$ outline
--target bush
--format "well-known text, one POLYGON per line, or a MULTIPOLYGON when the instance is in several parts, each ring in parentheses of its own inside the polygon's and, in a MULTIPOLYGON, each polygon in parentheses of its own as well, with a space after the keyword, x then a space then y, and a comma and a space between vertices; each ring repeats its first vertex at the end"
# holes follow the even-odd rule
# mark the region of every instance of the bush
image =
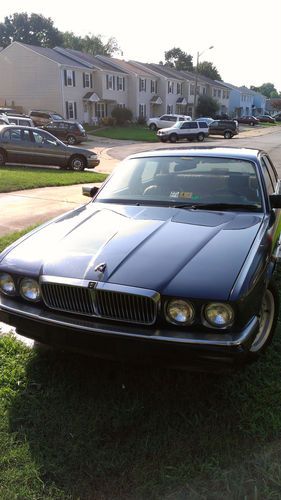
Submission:
POLYGON ((117 125, 123 125, 129 121, 131 121, 133 115, 131 110, 130 109, 117 106, 112 110, 111 116, 115 119, 117 125))
POLYGON ((115 126, 116 124, 116 119, 112 117, 106 117, 102 118, 100 122, 102 124, 100 125, 107 126, 115 126))
POLYGON ((140 116, 137 118, 137 122, 135 122, 139 125, 146 125, 147 120, 146 117, 142 116, 140 116))

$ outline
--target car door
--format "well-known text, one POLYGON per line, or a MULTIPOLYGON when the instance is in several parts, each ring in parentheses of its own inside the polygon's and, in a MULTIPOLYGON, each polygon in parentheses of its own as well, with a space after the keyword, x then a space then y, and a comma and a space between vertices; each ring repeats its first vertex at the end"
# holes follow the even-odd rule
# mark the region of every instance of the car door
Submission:
POLYGON ((3 139, 4 149, 6 150, 7 158, 7 162, 13 162, 23 164, 27 164, 34 163, 33 149, 33 145, 32 138, 30 134, 30 130, 22 127, 12 127, 3 132, 3 139))
POLYGON ((34 149, 34 163, 38 164, 47 165, 54 165, 61 166, 65 165, 66 161, 66 146, 64 145, 53 136, 47 132, 43 131, 34 130, 30 133, 33 135, 34 149))
POLYGON ((218 135, 220 131, 219 130, 219 122, 216 120, 214 121, 210 124, 209 129, 210 134, 214 135, 218 135))

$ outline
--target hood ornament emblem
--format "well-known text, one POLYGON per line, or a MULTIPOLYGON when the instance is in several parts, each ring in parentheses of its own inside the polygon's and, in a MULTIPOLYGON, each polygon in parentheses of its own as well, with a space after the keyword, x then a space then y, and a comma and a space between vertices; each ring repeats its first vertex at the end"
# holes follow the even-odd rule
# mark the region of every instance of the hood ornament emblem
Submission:
POLYGON ((106 267, 106 263, 102 263, 98 264, 94 269, 97 273, 98 272, 104 273, 105 270, 107 266, 106 267))

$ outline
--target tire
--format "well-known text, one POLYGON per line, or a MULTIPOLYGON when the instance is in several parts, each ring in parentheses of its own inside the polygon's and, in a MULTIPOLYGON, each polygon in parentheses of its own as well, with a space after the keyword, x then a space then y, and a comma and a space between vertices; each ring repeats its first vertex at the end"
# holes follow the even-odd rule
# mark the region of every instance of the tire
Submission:
POLYGON ((250 122, 250 126, 254 126, 256 124, 254 122, 250 122))
POLYGON ((87 165, 86 159, 84 157, 77 155, 75 155, 71 157, 69 161, 69 166, 71 170, 78 171, 83 171, 87 165))
POLYGON ((4 151, 2 150, 0 150, 0 166, 4 166, 6 161, 6 155, 4 151))
POLYGON ((164 143, 168 142, 167 141, 167 138, 160 138, 160 141, 164 143))
POLYGON ((67 144, 72 145, 76 144, 77 142, 76 138, 74 137, 76 136, 70 135, 66 138, 66 140, 67 144))
POLYGON ((231 139, 232 137, 232 133, 229 131, 225 131, 224 134, 224 138, 227 139, 231 139))
POLYGON ((269 284, 264 294, 261 305, 260 310, 260 326, 258 334, 253 342, 248 354, 248 361, 252 361, 256 360, 259 355, 265 351, 272 340, 276 326, 278 318, 279 306, 279 295, 278 290, 276 285, 272 280, 269 284))
POLYGON ((157 127, 155 123, 151 123, 149 126, 149 129, 152 131, 156 131, 157 129, 157 127))
POLYGON ((173 135, 172 133, 169 137, 169 141, 172 143, 176 143, 178 139, 177 135, 173 133, 173 135))
POLYGON ((197 141, 202 142, 204 141, 205 137, 206 136, 202 133, 198 133, 200 134, 197 134, 197 141))

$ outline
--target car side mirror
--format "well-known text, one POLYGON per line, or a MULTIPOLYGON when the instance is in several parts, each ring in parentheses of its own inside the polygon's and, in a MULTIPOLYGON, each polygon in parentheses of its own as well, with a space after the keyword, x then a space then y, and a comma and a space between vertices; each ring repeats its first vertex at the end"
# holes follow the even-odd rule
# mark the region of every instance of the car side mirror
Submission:
POLYGON ((82 186, 82 193, 84 196, 91 197, 91 198, 95 196, 98 193, 99 189, 97 186, 92 186, 94 187, 88 186, 82 186))
POLYGON ((279 194, 271 194, 273 195, 269 195, 269 197, 271 208, 281 208, 281 195, 279 194))

